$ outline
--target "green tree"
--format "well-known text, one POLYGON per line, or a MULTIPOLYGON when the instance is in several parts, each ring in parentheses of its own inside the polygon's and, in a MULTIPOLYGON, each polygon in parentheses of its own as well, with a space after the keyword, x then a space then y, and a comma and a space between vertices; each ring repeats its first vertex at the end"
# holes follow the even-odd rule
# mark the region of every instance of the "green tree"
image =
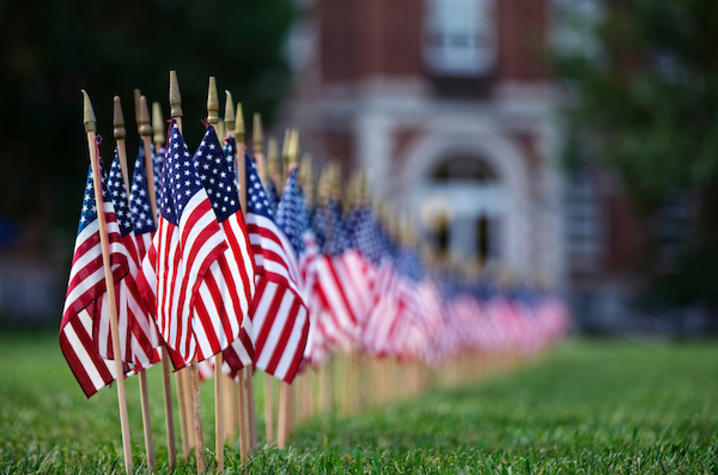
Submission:
POLYGON ((586 31, 590 54, 578 50, 557 52, 558 71, 568 84, 572 99, 567 118, 581 149, 607 166, 621 179, 636 212, 643 222, 648 245, 640 270, 648 276, 655 294, 674 304, 718 301, 718 280, 714 277, 718 264, 718 200, 718 47, 718 3, 710 0, 685 0, 678 2, 651 0, 629 0, 618 2, 606 2, 598 21, 592 22, 590 31, 586 31), (656 262, 657 237, 651 221, 667 200, 677 195, 689 197, 692 211, 690 239, 676 263, 674 272, 659 271, 656 262))
POLYGON ((112 153, 111 101, 115 94, 122 98, 128 134, 128 153, 133 157, 139 142, 134 121, 133 88, 140 88, 150 101, 160 101, 165 115, 169 115, 168 94, 168 71, 177 69, 182 94, 186 134, 190 145, 196 144, 204 130, 200 120, 206 116, 206 89, 209 74, 217 76, 220 90, 229 89, 236 100, 243 102, 246 117, 258 110, 269 123, 277 103, 287 89, 289 72, 283 51, 293 12, 290 0, 263 2, 247 0, 168 0, 112 2, 97 0, 49 0, 41 3, 0 1, 0 110, 3 118, 0 130, 0 219, 22 224, 32 221, 71 231, 75 226, 88 162, 82 123, 81 88, 88 89, 97 113, 99 130, 105 139, 102 152, 106 162, 112 153))

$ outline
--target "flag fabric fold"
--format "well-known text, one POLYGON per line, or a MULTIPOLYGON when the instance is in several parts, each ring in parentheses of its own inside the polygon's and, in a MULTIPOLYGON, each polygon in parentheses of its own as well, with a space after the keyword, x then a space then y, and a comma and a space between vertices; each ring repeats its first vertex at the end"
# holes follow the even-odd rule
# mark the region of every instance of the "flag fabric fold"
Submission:
POLYGON ((294 251, 288 239, 275 223, 272 209, 260 180, 254 163, 248 155, 245 159, 247 174, 247 227, 254 255, 256 271, 258 275, 256 291, 251 307, 252 323, 254 330, 255 366, 286 382, 291 383, 302 361, 309 328, 309 322, 306 305, 303 300, 300 275, 294 251))
POLYGON ((208 338, 199 339, 198 359, 203 360, 225 349, 225 359, 234 373, 251 362, 254 355, 251 339, 252 330, 249 309, 255 290, 255 276, 251 246, 240 206, 238 191, 221 145, 213 127, 209 126, 194 158, 195 169, 206 191, 224 236, 227 248, 210 267, 199 286, 194 315, 201 321, 208 338))
POLYGON ((194 307, 199 288, 211 265, 224 253, 228 246, 206 191, 195 169, 193 160, 175 120, 173 121, 168 136, 168 141, 162 167, 162 177, 158 195, 159 223, 151 245, 143 261, 138 283, 144 298, 154 310, 154 315, 161 335, 167 345, 172 362, 177 369, 188 365, 197 355, 200 346, 205 344, 213 330, 204 326, 204 322, 194 318, 194 307))
MULTIPOLYGON (((104 214, 109 241, 111 271, 115 282, 119 282, 128 272, 129 267, 122 243, 114 207, 106 186, 102 181, 102 203, 96 203, 93 185, 91 166, 87 177, 68 286, 60 329, 59 339, 62 352, 70 368, 85 394, 88 398, 115 379, 114 368, 98 351, 97 341, 93 340, 93 328, 96 321, 100 318, 101 306, 99 301, 106 290, 98 216, 98 209, 104 214)), ((98 167, 102 163, 98 156, 98 167)))

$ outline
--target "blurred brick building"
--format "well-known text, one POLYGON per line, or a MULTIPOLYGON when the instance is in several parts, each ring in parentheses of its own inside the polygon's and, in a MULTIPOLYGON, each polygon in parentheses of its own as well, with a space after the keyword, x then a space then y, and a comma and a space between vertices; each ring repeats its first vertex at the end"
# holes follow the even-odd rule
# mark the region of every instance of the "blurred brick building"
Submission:
MULTIPOLYGON (((284 110, 285 122, 299 125, 305 147, 319 159, 341 160, 347 171, 359 167, 366 169, 372 191, 408 210, 427 238, 459 260, 475 259, 513 275, 570 290, 575 297, 586 290, 599 305, 614 305, 632 285, 622 277, 630 274, 632 251, 641 241, 633 234, 631 217, 615 181, 602 170, 586 169, 568 172, 560 165, 565 139, 559 111, 565 96, 550 70, 550 49, 559 42, 568 47, 590 48, 562 23, 561 9, 567 6, 588 17, 597 15, 596 0, 319 0, 299 2, 306 12, 294 29, 288 52, 295 65, 294 91, 284 110)), ((612 313, 612 309, 599 309, 596 313, 612 313)))
POLYGON ((547 0, 320 0, 306 5, 308 14, 297 26, 289 53, 296 61, 297 80, 292 102, 287 105, 287 119, 301 127, 306 147, 320 157, 344 161, 346 168, 364 167, 373 191, 409 210, 427 237, 458 259, 476 258, 519 275, 559 283, 565 275, 566 246, 563 239, 560 178, 557 167, 560 139, 556 119, 557 94, 548 71, 546 47, 553 18, 547 0))

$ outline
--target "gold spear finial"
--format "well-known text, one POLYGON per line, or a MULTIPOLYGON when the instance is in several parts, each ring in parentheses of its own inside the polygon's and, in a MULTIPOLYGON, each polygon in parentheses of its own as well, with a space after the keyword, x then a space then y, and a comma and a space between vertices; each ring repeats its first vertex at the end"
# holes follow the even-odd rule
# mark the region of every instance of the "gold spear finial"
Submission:
POLYGON ((264 137, 262 125, 261 115, 258 113, 254 113, 253 118, 253 149, 255 156, 262 155, 263 153, 263 143, 264 137))
POLYGON ((311 154, 305 153, 302 157, 299 169, 299 182, 308 205, 313 206, 314 202, 314 171, 311 154))
POLYGON ((113 100, 113 135, 116 140, 122 139, 126 139, 126 132, 121 104, 120 96, 115 96, 113 100))
POLYGON ((237 139, 237 143, 244 143, 244 141, 247 131, 244 127, 244 114, 242 111, 242 103, 238 101, 237 106, 237 113, 234 117, 234 134, 237 139))
POLYGON ((225 104, 225 109, 224 120, 227 132, 235 130, 235 112, 233 100, 231 93, 227 90, 225 90, 226 99, 225 104))
POLYGON ((215 76, 210 76, 209 79, 208 91, 207 106, 207 122, 216 128, 216 126, 219 121, 219 107, 218 94, 216 80, 215 76))
POLYGON ((152 135, 152 128, 150 124, 150 120, 147 99, 143 94, 140 98, 140 104, 139 125, 138 130, 139 134, 143 137, 152 135))
POLYGON ((288 160, 290 137, 291 132, 289 128, 286 128, 285 131, 282 146, 282 155, 281 155, 284 160, 288 160))
POLYGON ((297 129, 293 129, 290 133, 289 141, 288 154, 288 167, 296 166, 298 161, 299 151, 299 133, 297 129))
POLYGON ((139 88, 135 88, 133 91, 134 103, 135 121, 137 125, 138 129, 139 127, 140 104, 140 100, 141 92, 139 88))
POLYGON ((244 143, 246 133, 244 120, 243 115, 242 103, 238 101, 237 105, 235 119, 235 133, 236 139, 238 143, 244 143))
POLYGON ((279 158, 278 143, 275 137, 269 137, 267 145, 267 164, 271 175, 273 179, 276 179, 276 175, 279 170, 279 158))
POLYGON ((331 164, 329 164, 323 168, 320 176, 319 181, 317 188, 317 197, 320 203, 327 202, 331 195, 330 174, 331 176, 331 164))
POLYGON ((182 117, 183 113, 181 105, 181 96, 177 78, 176 71, 171 69, 170 73, 169 98, 171 109, 170 113, 171 117, 175 118, 182 117))
POLYGON ((86 91, 83 89, 81 90, 83 97, 83 120, 84 126, 86 133, 88 132, 97 131, 97 125, 95 113, 89 97, 86 91))
POLYGON ((341 170, 340 165, 336 162, 332 162, 330 166, 330 196, 336 200, 341 199, 341 170))
MULTIPOLYGON (((153 140, 156 146, 162 143, 165 139, 164 134, 164 125, 162 113, 161 106, 159 102, 153 102, 152 107, 152 118, 153 140)), ((159 150, 159 147, 156 148, 159 150)))

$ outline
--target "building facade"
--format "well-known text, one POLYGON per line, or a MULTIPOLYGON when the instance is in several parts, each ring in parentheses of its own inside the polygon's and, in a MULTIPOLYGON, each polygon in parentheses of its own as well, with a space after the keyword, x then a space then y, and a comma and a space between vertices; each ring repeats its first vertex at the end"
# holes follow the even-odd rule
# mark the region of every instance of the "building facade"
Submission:
MULTIPOLYGON (((299 125, 305 147, 320 159, 339 160, 347 171, 360 167, 366 171, 372 193, 408 212, 427 240, 456 260, 473 260, 520 278, 561 287, 570 275, 573 258, 580 260, 593 253, 590 243, 585 249, 569 242, 573 231, 567 228, 565 200, 567 186, 560 165, 562 139, 558 110, 561 96, 550 74, 548 47, 555 18, 551 2, 544 0, 321 0, 305 3, 306 15, 297 23, 288 52, 293 61, 296 79, 292 96, 282 112, 286 122, 299 125)), ((577 194, 577 218, 583 226, 596 190, 573 187, 567 190, 577 194)), ((596 240, 579 232, 581 241, 596 240)))

